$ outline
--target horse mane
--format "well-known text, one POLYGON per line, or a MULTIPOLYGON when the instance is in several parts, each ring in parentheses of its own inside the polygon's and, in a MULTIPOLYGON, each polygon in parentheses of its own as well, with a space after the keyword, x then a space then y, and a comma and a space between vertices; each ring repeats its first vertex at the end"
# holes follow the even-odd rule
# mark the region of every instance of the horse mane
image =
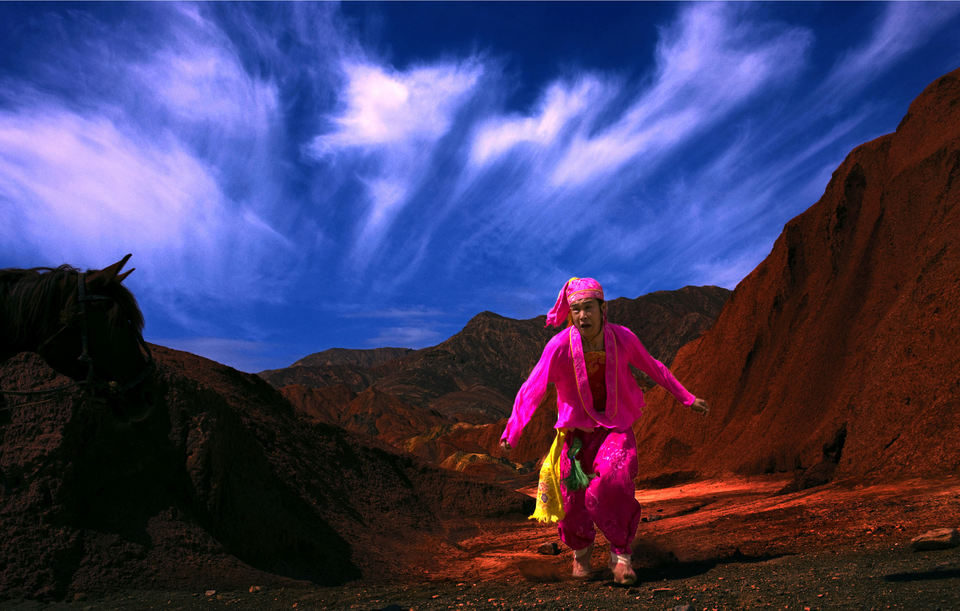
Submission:
MULTIPOLYGON (((48 335, 56 331, 65 321, 61 320, 61 310, 77 303, 77 275, 81 271, 67 264, 55 268, 41 267, 26 269, 9 268, 0 270, 0 327, 4 327, 5 343, 14 346, 23 345, 38 333, 48 335)), ((112 281, 95 292, 110 298, 116 305, 107 311, 108 323, 112 326, 118 326, 127 321, 141 334, 144 323, 143 315, 132 293, 119 282, 112 281)))

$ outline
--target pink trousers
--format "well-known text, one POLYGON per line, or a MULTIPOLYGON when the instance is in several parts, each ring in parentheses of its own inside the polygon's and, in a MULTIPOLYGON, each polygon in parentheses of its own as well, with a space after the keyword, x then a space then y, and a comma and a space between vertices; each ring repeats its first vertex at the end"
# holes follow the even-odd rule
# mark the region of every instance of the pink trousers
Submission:
POLYGON ((577 456, 584 471, 588 474, 596 474, 585 491, 568 491, 565 485, 560 485, 566 517, 558 523, 560 539, 573 550, 580 550, 592 544, 596 535, 595 524, 611 544, 611 551, 618 554, 631 555, 631 545, 640 521, 641 508, 636 499, 633 480, 637 473, 636 438, 631 430, 620 431, 598 428, 592 432, 572 431, 566 436, 561 465, 562 478, 570 475, 569 447, 575 437, 579 437, 583 445, 577 456))

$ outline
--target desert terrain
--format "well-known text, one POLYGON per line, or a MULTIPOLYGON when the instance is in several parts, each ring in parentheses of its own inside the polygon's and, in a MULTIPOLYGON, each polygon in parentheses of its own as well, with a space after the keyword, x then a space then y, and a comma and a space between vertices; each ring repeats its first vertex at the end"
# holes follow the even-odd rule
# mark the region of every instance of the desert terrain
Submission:
MULTIPOLYGON (((637 491, 647 517, 639 529, 634 561, 640 582, 630 588, 613 585, 608 571, 598 570, 590 580, 580 581, 569 577, 570 554, 548 555, 537 550, 559 543, 554 529, 516 516, 511 519, 449 520, 440 525, 452 547, 442 555, 423 548, 421 564, 335 587, 320 587, 307 583, 267 587, 252 582, 248 588, 154 591, 140 590, 95 596, 77 593, 74 600, 56 604, 54 608, 93 609, 239 608, 244 609, 508 609, 532 607, 554 609, 681 608, 698 609, 753 608, 826 609, 849 608, 952 609, 960 605, 960 549, 914 551, 910 539, 956 517, 960 494, 960 477, 851 485, 840 482, 803 492, 778 493, 787 482, 781 475, 707 480, 669 488, 637 491)), ((10 608, 34 610, 48 605, 23 600, 10 608)), ((599 541, 594 556, 594 566, 603 566, 605 551, 599 541)))
MULTIPOLYGON (((516 321, 483 312, 445 343, 421 351, 339 352, 305 359, 285 370, 249 375, 188 353, 152 345, 157 370, 132 401, 109 405, 76 389, 28 399, 5 394, 0 419, 0 606, 16 609, 55 608, 446 609, 450 608, 665 609, 778 608, 960 608, 960 547, 950 542, 935 550, 914 550, 910 541, 928 531, 960 527, 960 250, 960 70, 931 83, 911 106, 896 132, 857 147, 837 169, 822 198, 786 225, 768 257, 732 291, 701 286, 611 303, 611 320, 629 325, 691 391, 711 401, 710 418, 699 418, 680 408, 662 389, 648 387, 646 413, 635 427, 639 448, 638 497, 645 511, 635 544, 636 586, 615 587, 602 567, 606 548, 594 548, 595 576, 582 582, 568 578, 569 552, 555 553, 556 529, 528 521, 537 465, 552 431, 549 395, 512 456, 504 457, 496 446, 515 391, 536 359, 546 337, 541 321, 516 321)), ((0 389, 21 393, 66 387, 69 380, 31 351, 0 361, 0 389)))

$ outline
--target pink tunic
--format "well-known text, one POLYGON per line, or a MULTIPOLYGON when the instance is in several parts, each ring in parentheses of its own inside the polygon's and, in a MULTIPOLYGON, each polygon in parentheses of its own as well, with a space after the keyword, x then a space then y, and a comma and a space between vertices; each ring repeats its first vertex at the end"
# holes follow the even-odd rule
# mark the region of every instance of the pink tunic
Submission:
POLYGON ((522 430, 530 420, 546 393, 549 382, 553 382, 557 388, 558 417, 554 428, 570 428, 591 429, 597 426, 624 432, 642 415, 642 408, 645 404, 642 392, 631 373, 628 365, 634 365, 671 393, 678 401, 689 407, 697 399, 682 386, 665 366, 651 356, 633 332, 625 327, 607 322, 604 326, 604 348, 606 355, 606 408, 602 411, 595 410, 580 333, 572 326, 561 331, 548 342, 540 359, 517 394, 511 415, 501 438, 514 447, 518 443, 522 430))

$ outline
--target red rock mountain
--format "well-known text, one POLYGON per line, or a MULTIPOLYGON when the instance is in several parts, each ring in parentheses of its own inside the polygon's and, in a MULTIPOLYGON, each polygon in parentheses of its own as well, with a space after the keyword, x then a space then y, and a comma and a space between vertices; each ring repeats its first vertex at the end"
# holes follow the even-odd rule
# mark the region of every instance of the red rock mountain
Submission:
POLYGON ((752 473, 801 469, 819 476, 883 477, 955 473, 960 467, 960 189, 960 69, 935 81, 914 101, 896 131, 856 148, 835 172, 819 202, 787 224, 768 257, 740 283, 712 329, 680 350, 672 368, 690 389, 710 400, 714 411, 705 419, 679 408, 661 389, 651 392, 646 417, 637 425, 642 477, 733 472, 752 473))
POLYGON ((261 372, 259 375, 278 387, 290 384, 305 384, 312 387, 321 387, 342 384, 355 392, 362 390, 370 385, 372 378, 367 372, 372 368, 411 353, 414 350, 407 348, 378 348, 366 350, 343 349, 335 348, 305 356, 286 368, 261 372))
POLYGON ((396 359, 415 351, 408 348, 379 348, 364 350, 335 348, 309 355, 295 362, 292 366, 317 366, 352 365, 364 368, 370 368, 396 359))

